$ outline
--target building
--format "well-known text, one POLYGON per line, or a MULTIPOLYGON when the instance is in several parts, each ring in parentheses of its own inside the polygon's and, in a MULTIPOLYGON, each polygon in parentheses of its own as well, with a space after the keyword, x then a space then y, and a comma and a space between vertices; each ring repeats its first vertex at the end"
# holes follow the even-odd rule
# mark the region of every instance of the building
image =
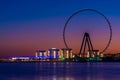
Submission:
POLYGON ((30 61, 34 59, 34 57, 32 56, 17 56, 13 57, 10 57, 9 60, 12 61, 30 61))
POLYGON ((73 58, 72 49, 70 48, 62 48, 61 50, 60 57, 63 58, 68 59, 73 58))
POLYGON ((100 50, 92 50, 88 51, 88 52, 86 56, 88 59, 88 61, 102 61, 101 55, 99 51, 100 50))
POLYGON ((59 49, 55 48, 52 48, 48 50, 48 55, 50 59, 58 59, 59 57, 59 49))
POLYGON ((86 56, 87 58, 92 57, 92 58, 95 57, 100 56, 99 50, 92 50, 88 51, 88 52, 86 56))
POLYGON ((47 55, 46 51, 44 50, 36 50, 36 51, 35 55, 36 59, 45 59, 47 55))

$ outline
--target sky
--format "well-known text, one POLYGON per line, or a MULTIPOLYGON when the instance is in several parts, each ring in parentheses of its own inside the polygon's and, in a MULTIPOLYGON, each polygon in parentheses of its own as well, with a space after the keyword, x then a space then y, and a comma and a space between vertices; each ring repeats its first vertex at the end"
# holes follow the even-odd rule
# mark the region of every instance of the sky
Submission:
MULTIPOLYGON (((120 1, 116 0, 64 0, 0 0, 0 57, 19 56, 27 56, 34 55, 36 50, 46 50, 53 47, 58 48, 64 48, 65 46, 63 40, 62 34, 64 26, 66 21, 69 17, 71 15, 75 12, 82 9, 89 8, 97 10, 104 14, 110 21, 111 22, 113 34, 112 41, 109 47, 106 51, 105 53, 116 53, 120 52, 120 45, 119 40, 120 42, 120 35, 119 37, 120 31, 120 26, 119 28, 120 22, 119 24, 120 18, 120 9, 119 11, 120 5, 120 1)), ((79 50, 84 32, 88 32, 90 35, 91 41, 92 39, 93 46, 95 49, 99 49, 101 51, 104 49, 108 41, 109 37, 109 29, 108 25, 102 16, 93 12, 85 11, 87 12, 80 13, 74 16, 71 20, 66 29, 66 40, 69 46, 69 47, 73 49, 73 51, 77 53, 79 50)))

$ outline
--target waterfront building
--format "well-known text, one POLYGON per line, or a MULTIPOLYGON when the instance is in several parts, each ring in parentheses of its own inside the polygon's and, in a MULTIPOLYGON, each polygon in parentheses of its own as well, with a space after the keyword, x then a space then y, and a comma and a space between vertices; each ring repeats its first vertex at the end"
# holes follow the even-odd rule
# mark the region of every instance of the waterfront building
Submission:
POLYGON ((51 48, 50 50, 49 48, 48 55, 50 59, 58 59, 59 57, 59 49, 55 48, 51 48))
POLYGON ((29 61, 34 59, 34 57, 32 56, 17 56, 13 57, 10 57, 9 60, 12 61, 29 61))
POLYGON ((92 50, 88 51, 86 58, 87 56, 88 59, 88 61, 102 61, 101 55, 99 51, 100 50, 92 50))
POLYGON ((73 58, 72 49, 70 48, 62 48, 61 51, 61 58, 65 58, 68 59, 73 58))
POLYGON ((100 54, 99 50, 92 50, 88 51, 86 56, 87 58, 92 57, 93 58, 99 56, 100 58, 100 54))
POLYGON ((46 57, 46 51, 44 50, 36 50, 36 51, 35 55, 36 59, 45 59, 46 57))

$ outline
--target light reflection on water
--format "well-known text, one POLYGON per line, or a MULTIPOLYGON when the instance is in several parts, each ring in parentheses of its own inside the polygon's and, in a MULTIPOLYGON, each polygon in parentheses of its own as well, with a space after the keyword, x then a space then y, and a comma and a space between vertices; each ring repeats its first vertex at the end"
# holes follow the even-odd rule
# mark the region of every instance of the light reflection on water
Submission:
POLYGON ((0 80, 119 80, 120 76, 120 63, 101 63, 103 62, 96 63, 98 62, 92 63, 84 63, 68 62, 64 63, 64 62, 53 63, 47 62, 43 62, 45 63, 0 63, 0 80))

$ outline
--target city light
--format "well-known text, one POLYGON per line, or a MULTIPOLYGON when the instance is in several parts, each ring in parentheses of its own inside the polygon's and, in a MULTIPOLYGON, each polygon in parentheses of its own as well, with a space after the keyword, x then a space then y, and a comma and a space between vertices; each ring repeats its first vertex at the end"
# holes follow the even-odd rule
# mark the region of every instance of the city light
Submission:
POLYGON ((88 51, 88 52, 84 54, 80 54, 80 58, 79 55, 77 58, 77 55, 73 53, 73 52, 71 48, 64 48, 60 49, 56 48, 50 48, 52 49, 44 50, 36 50, 35 55, 33 56, 19 56, 11 57, 10 56, 9 61, 15 62, 13 61, 42 61, 40 62, 45 61, 82 61, 80 60, 84 58, 86 62, 87 61, 102 61, 103 55, 104 54, 100 54, 99 51, 99 50, 88 51))

